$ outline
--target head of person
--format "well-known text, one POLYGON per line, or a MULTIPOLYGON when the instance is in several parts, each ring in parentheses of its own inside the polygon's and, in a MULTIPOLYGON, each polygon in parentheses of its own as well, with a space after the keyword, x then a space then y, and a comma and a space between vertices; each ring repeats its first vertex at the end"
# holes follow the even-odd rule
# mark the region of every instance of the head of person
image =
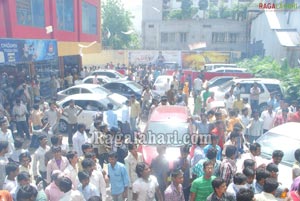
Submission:
POLYGON ((21 165, 25 167, 29 167, 29 165, 32 159, 31 160, 31 156, 29 152, 24 152, 20 154, 19 157, 19 161, 21 165))
POLYGON ((79 172, 78 173, 78 178, 83 187, 87 186, 89 184, 90 180, 90 175, 87 173, 89 172, 81 171, 79 172))
POLYGON ((232 131, 230 134, 229 139, 234 143, 238 142, 237 141, 237 137, 238 139, 239 135, 236 131, 232 131))
POLYGON ((235 175, 234 173, 233 179, 233 183, 237 186, 242 187, 246 184, 247 180, 247 178, 244 174, 240 173, 236 173, 235 175))
POLYGON ((148 179, 150 175, 151 171, 150 166, 145 163, 141 162, 137 164, 136 167, 136 172, 139 178, 141 178, 148 179))
POLYGON ((295 160, 299 162, 300 164, 300 148, 296 150, 295 150, 294 154, 295 160))
POLYGON ((158 155, 164 155, 166 152, 166 147, 164 146, 157 146, 156 148, 158 155))
POLYGON ((58 146, 59 141, 59 137, 57 135, 53 135, 50 139, 52 146, 58 146))
POLYGON ((76 164, 78 161, 78 156, 76 151, 71 151, 67 152, 66 156, 70 164, 76 164))
POLYGON ((113 108, 113 104, 112 103, 108 103, 107 106, 108 110, 112 110, 113 108))
POLYGON ((8 148, 8 144, 9 146, 8 141, 0 141, 0 153, 3 155, 7 153, 8 153, 8 149, 9 147, 8 148))
POLYGON ((59 180, 59 186, 58 186, 61 191, 65 193, 69 192, 72 188, 72 181, 67 177, 61 177, 59 180))
POLYGON ((204 177, 206 178, 210 178, 212 176, 214 169, 213 162, 209 160, 208 160, 203 163, 204 177))
MULTIPOLYGON (((20 139, 15 139, 14 141, 14 145, 15 149, 21 149, 23 145, 23 141, 19 140, 20 139)), ((0 150, 0 152, 1 152, 1 151, 0 150)))
POLYGON ((242 113, 244 116, 248 116, 249 112, 248 108, 244 108, 242 109, 242 113))
POLYGON ((31 176, 28 172, 24 171, 20 172, 17 176, 17 181, 20 186, 24 186, 25 185, 30 184, 30 180, 31 176))
POLYGON ((215 135, 211 135, 211 143, 214 147, 215 146, 218 144, 219 140, 219 136, 215 135))
POLYGON ((280 161, 281 162, 284 155, 283 151, 279 150, 274 150, 272 154, 273 163, 276 163, 274 164, 279 165, 280 161))
POLYGON ((134 155, 137 155, 138 151, 137 150, 137 145, 134 143, 130 143, 128 144, 127 145, 128 150, 132 155, 136 156, 134 155))
POLYGON ((117 153, 118 152, 112 151, 108 153, 108 159, 109 163, 113 166, 117 163, 118 155, 117 157, 117 153))
POLYGON ((245 168, 243 169, 243 173, 247 178, 247 182, 248 184, 252 184, 254 180, 255 176, 255 171, 253 169, 249 168, 245 168))
POLYGON ((245 159, 243 163, 244 169, 247 168, 249 168, 255 170, 255 161, 252 159, 245 159))
POLYGON ((36 188, 31 185, 28 184, 28 185, 21 186, 17 192, 16 197, 17 201, 35 201, 37 197, 38 192, 36 188))
POLYGON ((60 160, 62 156, 62 152, 60 151, 62 151, 60 146, 56 147, 52 147, 52 152, 54 156, 55 161, 56 160, 60 160))
POLYGON ((206 157, 209 159, 207 160, 214 161, 215 161, 217 156, 217 149, 212 147, 213 148, 209 148, 206 154, 206 157))
POLYGON ((63 172, 62 172, 59 170, 54 170, 51 175, 51 182, 54 182, 58 188, 59 185, 59 179, 63 176, 63 172))
POLYGON ((183 158, 187 158, 190 152, 190 147, 187 145, 183 145, 185 146, 180 147, 180 151, 182 159, 183 158))
POLYGON ((6 176, 7 175, 11 177, 14 178, 19 174, 19 165, 17 163, 13 162, 9 162, 5 167, 6 176))
POLYGON ((102 201, 102 198, 99 196, 94 196, 90 197, 87 201, 102 201))
POLYGON ((251 190, 247 188, 242 188, 237 192, 236 197, 236 201, 254 201, 254 192, 251 190))
POLYGON ((90 158, 85 158, 87 159, 84 159, 81 163, 83 170, 88 172, 91 177, 93 170, 95 170, 96 164, 94 160, 90 158))
POLYGON ((271 163, 267 165, 266 170, 270 172, 270 178, 272 178, 277 179, 278 177, 279 170, 277 165, 273 163, 271 163))
POLYGON ((77 125, 77 130, 81 133, 83 133, 84 132, 86 128, 85 124, 80 123, 80 124, 77 125))
POLYGON ((279 184, 276 179, 269 177, 271 178, 267 178, 266 177, 265 182, 263 186, 263 191, 267 193, 275 194, 276 189, 278 188, 279 184))
POLYGON ((212 182, 212 186, 214 190, 214 191, 218 196, 223 195, 226 191, 227 187, 226 185, 226 181, 224 179, 217 177, 219 178, 215 178, 212 182))
POLYGON ((255 177, 257 182, 261 185, 263 185, 265 181, 265 179, 270 177, 270 175, 269 171, 268 171, 263 168, 260 168, 256 169, 256 175, 255 177))
POLYGON ((130 96, 131 102, 135 102, 136 100, 136 96, 133 94, 130 96))
POLYGON ((183 177, 183 173, 180 169, 176 169, 172 171, 171 174, 172 181, 176 186, 183 183, 184 178, 183 177))
POLYGON ((261 145, 258 143, 252 143, 254 144, 250 144, 250 152, 251 152, 253 156, 260 156, 261 152, 261 145))
POLYGON ((40 146, 43 147, 47 145, 48 141, 47 136, 42 134, 43 135, 41 135, 38 137, 40 146))
POLYGON ((93 145, 90 143, 85 143, 81 145, 81 149, 84 154, 86 153, 93 152, 93 145))
POLYGON ((235 158, 237 151, 237 147, 233 145, 229 145, 227 146, 226 147, 225 155, 227 158, 234 159, 235 158))
POLYGON ((161 105, 167 105, 167 102, 168 100, 166 96, 162 96, 161 99, 161 105))
POLYGON ((216 128, 221 130, 224 129, 224 124, 222 120, 217 120, 215 124, 216 128))

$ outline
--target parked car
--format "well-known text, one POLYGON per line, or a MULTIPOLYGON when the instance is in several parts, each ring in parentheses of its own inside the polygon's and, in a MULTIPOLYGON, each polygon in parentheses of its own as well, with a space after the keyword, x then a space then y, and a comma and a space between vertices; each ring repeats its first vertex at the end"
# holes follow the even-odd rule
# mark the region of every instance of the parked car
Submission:
POLYGON ((172 79, 173 81, 173 76, 169 75, 162 75, 158 76, 153 85, 153 87, 152 92, 156 95, 162 96, 166 94, 165 93, 170 87, 172 79), (167 81, 169 78, 169 83, 167 83, 167 81))
POLYGON ((122 80, 127 80, 127 76, 122 75, 122 74, 115 70, 101 69, 99 70, 95 70, 97 71, 92 72, 92 75, 96 75, 95 74, 102 76, 106 76, 110 78, 122 80))
POLYGON ((180 156, 180 147, 187 143, 190 143, 190 139, 191 127, 190 123, 188 119, 190 115, 188 107, 183 106, 157 106, 152 113, 145 127, 144 133, 139 136, 142 143, 138 150, 143 154, 145 163, 151 164, 152 160, 158 155, 156 148, 159 146, 166 146, 166 158, 168 159, 170 168, 174 167, 173 166, 173 162, 180 156))
POLYGON ((220 86, 228 81, 232 80, 233 79, 238 78, 234 76, 218 76, 216 77, 215 77, 211 79, 207 82, 207 86, 210 88, 217 86, 220 86))
POLYGON ((250 99, 250 90, 254 83, 255 81, 257 84, 261 91, 259 98, 259 105, 261 109, 261 110, 267 106, 267 102, 270 96, 270 93, 275 92, 279 93, 282 96, 284 96, 284 91, 279 80, 275 79, 261 78, 251 78, 247 79, 234 79, 227 82, 220 86, 213 87, 208 90, 215 93, 215 100, 216 100, 220 101, 225 99, 224 98, 225 94, 229 91, 232 85, 237 85, 235 84, 239 83, 241 87, 241 99, 244 98, 248 98, 249 101, 250 99))
POLYGON ((134 94, 135 95, 137 100, 140 101, 143 89, 143 87, 139 84, 133 81, 125 80, 117 80, 119 81, 115 81, 102 85, 102 86, 107 89, 114 93, 116 93, 126 97, 129 99, 132 94, 134 94))
POLYGON ((272 152, 275 150, 280 150, 284 152, 284 156, 281 163, 279 165, 279 170, 278 181, 282 183, 283 187, 289 188, 292 182, 292 167, 295 161, 294 154, 295 150, 299 148, 300 142, 300 137, 299 133, 300 127, 300 123, 290 122, 278 126, 273 128, 256 140, 261 146, 261 155, 264 159, 268 159, 268 160, 272 158, 272 152))
MULTIPOLYGON (((101 86, 92 84, 81 84, 79 85, 73 86, 61 91, 57 93, 58 100, 61 100, 66 97, 71 95, 78 94, 102 94, 107 95, 112 94, 112 92, 101 86)), ((127 99, 127 98, 123 96, 118 94, 114 94, 115 101, 116 101, 121 104, 125 102, 127 99)))
MULTIPOLYGON (((118 120, 122 121, 121 120, 122 114, 122 109, 123 105, 117 102, 116 101, 116 94, 93 94, 89 93, 91 94, 79 94, 71 95, 65 98, 57 103, 62 109, 68 106, 71 100, 74 100, 76 105, 80 106, 83 110, 79 115, 78 118, 78 123, 82 123, 86 125, 88 129, 93 122, 93 119, 96 113, 100 111, 106 111, 107 109, 107 105, 108 103, 112 103, 114 107, 113 109, 117 114, 118 120)), ((59 128, 60 132, 67 132, 68 124, 68 120, 66 116, 62 115, 59 122, 59 128)))
MULTIPOLYGON (((77 80, 75 81, 75 85, 82 84, 93 84, 93 81, 95 76, 89 76, 87 77, 82 80, 77 80)), ((112 79, 106 76, 97 76, 98 83, 99 85, 103 85, 104 84, 112 81, 112 79)))

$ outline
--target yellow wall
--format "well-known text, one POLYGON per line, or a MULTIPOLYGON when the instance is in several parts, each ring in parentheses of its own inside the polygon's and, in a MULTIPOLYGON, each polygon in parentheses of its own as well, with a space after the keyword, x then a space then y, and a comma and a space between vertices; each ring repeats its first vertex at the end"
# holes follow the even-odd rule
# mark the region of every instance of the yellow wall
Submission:
MULTIPOLYGON (((64 56, 75 55, 79 55, 81 47, 79 47, 79 44, 85 46, 87 46, 91 43, 87 42, 58 42, 58 56, 64 56)), ((87 48, 82 48, 82 54, 99 53, 101 52, 101 45, 100 43, 96 43, 87 48)))
POLYGON ((125 50, 102 50, 101 53, 88 54, 84 54, 83 52, 82 59, 82 64, 83 66, 87 65, 104 65, 107 63, 113 62, 113 64, 118 64, 116 63, 124 64, 128 65, 128 52, 125 50))

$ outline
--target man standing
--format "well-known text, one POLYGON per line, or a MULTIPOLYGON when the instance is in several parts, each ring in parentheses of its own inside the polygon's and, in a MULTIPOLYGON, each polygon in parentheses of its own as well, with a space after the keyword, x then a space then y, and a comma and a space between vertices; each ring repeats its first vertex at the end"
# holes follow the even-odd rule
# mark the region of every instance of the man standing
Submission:
POLYGON ((57 108, 57 106, 55 102, 51 102, 50 105, 50 109, 46 110, 44 117, 44 119, 47 119, 53 132, 55 132, 57 125, 58 125, 61 114, 61 110, 57 108))
POLYGON ((117 116, 113 110, 113 105, 112 103, 108 103, 107 106, 108 110, 104 112, 104 115, 105 123, 107 123, 108 127, 108 129, 111 129, 113 127, 118 128, 117 116))
POLYGON ((194 85, 193 83, 194 89, 193 87, 194 91, 194 95, 193 93, 194 97, 194 101, 198 94, 199 95, 200 95, 202 87, 203 82, 202 81, 199 76, 195 78, 197 79, 194 80, 194 85))
MULTIPOLYGON (((130 104, 129 100, 126 100, 125 105, 122 110, 122 117, 121 132, 123 135, 127 135, 130 134, 131 136, 130 121, 130 113, 129 109, 130 104)), ((133 139, 134 138, 130 139, 133 140, 133 139)))
POLYGON ((76 133, 74 135, 72 139, 73 143, 73 151, 76 151, 79 157, 83 155, 82 148, 81 150, 82 145, 88 142, 88 138, 86 133, 85 130, 86 128, 84 124, 78 124, 78 129, 76 133))
POLYGON ((77 118, 80 114, 82 112, 82 108, 76 105, 74 100, 70 100, 69 106, 67 106, 64 110, 62 115, 66 116, 68 119, 68 141, 69 145, 71 145, 73 144, 72 140, 73 134, 76 130, 77 128, 78 118, 77 118))
POLYGON ((182 184, 184 179, 183 172, 180 170, 174 170, 171 174, 172 179, 172 183, 168 186, 164 193, 165 197, 165 201, 188 201, 188 197, 187 199, 184 198, 184 194, 182 184))
POLYGON ((114 201, 121 201, 125 200, 128 196, 127 191, 128 191, 129 181, 128 174, 125 167, 122 163, 118 162, 117 161, 117 153, 113 151, 109 153, 108 158, 109 163, 108 168, 108 174, 111 185, 111 192, 113 200, 114 201))
POLYGON ((211 184, 212 182, 216 177, 214 176, 212 176, 213 170, 213 165, 211 161, 205 161, 203 165, 204 175, 200 177, 193 181, 191 188, 190 201, 206 201, 207 197, 213 192, 213 189, 211 184))
POLYGON ((275 112, 273 110, 272 106, 269 105, 267 109, 268 110, 263 111, 261 114, 261 118, 263 121, 263 133, 265 133, 273 127, 273 125, 275 117, 275 112))
POLYGON ((43 179, 46 179, 47 175, 47 171, 46 173, 47 168, 45 164, 45 153, 50 150, 50 147, 46 144, 48 143, 47 136, 42 134, 42 135, 39 136, 39 147, 35 152, 33 158, 33 165, 32 163, 33 173, 34 179, 37 179, 38 175, 40 174, 43 179))
POLYGON ((137 119, 139 118, 140 110, 140 104, 136 99, 135 95, 133 95, 135 94, 131 95, 131 104, 130 121, 130 125, 132 132, 138 131, 137 130, 137 119))
POLYGON ((259 88, 257 83, 255 81, 253 85, 253 86, 250 90, 250 99, 251 109, 253 110, 257 110, 259 105, 259 96, 261 92, 260 88, 259 88))
POLYGON ((26 135, 27 139, 30 139, 30 135, 28 125, 26 118, 26 114, 28 114, 28 112, 26 106, 23 104, 21 104, 21 100, 19 99, 16 100, 16 104, 13 108, 13 116, 14 116, 16 121, 17 131, 19 136, 24 138, 24 132, 26 135))

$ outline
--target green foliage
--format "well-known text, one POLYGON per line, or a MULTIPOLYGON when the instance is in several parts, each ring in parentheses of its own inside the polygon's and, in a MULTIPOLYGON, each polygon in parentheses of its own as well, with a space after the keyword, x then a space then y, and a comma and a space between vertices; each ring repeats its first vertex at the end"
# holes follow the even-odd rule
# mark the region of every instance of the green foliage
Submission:
POLYGON ((172 10, 169 14, 167 18, 167 19, 176 20, 181 20, 182 18, 182 11, 180 10, 172 10))
POLYGON ((218 18, 218 7, 214 5, 211 4, 209 8, 209 18, 212 19, 218 18))
POLYGON ((284 60, 281 64, 269 57, 265 57, 263 58, 259 57, 255 57, 251 59, 245 59, 237 64, 239 67, 246 68, 257 77, 266 78, 272 78, 277 79, 282 81, 285 92, 286 97, 288 101, 296 100, 300 98, 300 69, 298 68, 289 68, 287 60, 284 60))
POLYGON ((102 7, 102 42, 104 46, 108 46, 114 49, 124 49, 128 48, 132 45, 132 41, 133 39, 134 41, 137 36, 136 34, 125 34, 121 32, 126 32, 133 29, 131 19, 133 18, 130 13, 131 12, 126 11, 120 1, 121 0, 108 0, 105 2, 103 2, 102 7), (107 37, 107 29, 108 29, 110 33, 110 37, 107 37))
POLYGON ((208 6, 208 0, 199 0, 198 4, 199 10, 207 10, 208 6))

